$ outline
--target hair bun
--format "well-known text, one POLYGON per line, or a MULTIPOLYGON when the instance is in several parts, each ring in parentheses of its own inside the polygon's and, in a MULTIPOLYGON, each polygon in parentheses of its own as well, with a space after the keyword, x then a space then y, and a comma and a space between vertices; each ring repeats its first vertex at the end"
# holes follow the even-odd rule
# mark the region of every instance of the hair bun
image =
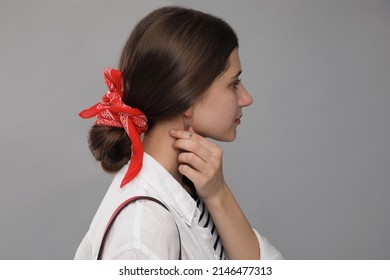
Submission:
POLYGON ((88 141, 89 147, 93 155, 98 162, 99 160, 101 165, 105 172, 110 172, 110 173, 119 171, 123 166, 127 164, 130 159, 131 155, 131 142, 128 136, 123 128, 113 127, 94 125, 89 132, 88 141))

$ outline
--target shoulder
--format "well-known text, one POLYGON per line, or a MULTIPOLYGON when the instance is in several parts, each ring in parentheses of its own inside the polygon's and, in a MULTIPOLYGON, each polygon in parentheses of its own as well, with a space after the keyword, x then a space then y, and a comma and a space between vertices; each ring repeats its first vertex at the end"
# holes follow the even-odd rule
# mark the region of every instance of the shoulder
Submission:
POLYGON ((144 199, 142 199, 131 203, 122 210, 113 224, 107 239, 105 246, 104 257, 111 258, 120 258, 141 259, 177 259, 180 248, 178 228, 177 228, 173 213, 172 213, 156 202, 144 199))

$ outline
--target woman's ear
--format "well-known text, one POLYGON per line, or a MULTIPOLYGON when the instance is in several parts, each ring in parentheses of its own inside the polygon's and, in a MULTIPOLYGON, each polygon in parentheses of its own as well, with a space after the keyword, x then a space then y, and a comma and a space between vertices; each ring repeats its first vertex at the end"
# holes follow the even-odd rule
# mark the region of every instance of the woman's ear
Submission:
POLYGON ((184 112, 182 116, 183 116, 184 128, 184 130, 189 130, 189 128, 190 128, 193 117, 193 114, 194 110, 192 105, 191 107, 184 112))
POLYGON ((190 119, 192 119, 193 115, 193 112, 194 110, 192 105, 190 108, 186 110, 183 114, 185 118, 190 119))

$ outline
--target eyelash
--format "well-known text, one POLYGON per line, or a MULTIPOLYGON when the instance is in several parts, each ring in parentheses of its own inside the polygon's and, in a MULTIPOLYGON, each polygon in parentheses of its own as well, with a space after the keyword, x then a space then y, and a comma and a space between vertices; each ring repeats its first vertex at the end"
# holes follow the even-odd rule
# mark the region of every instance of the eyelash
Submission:
POLYGON ((241 83, 241 79, 236 80, 233 84, 233 88, 236 90, 237 90, 237 86, 241 83))

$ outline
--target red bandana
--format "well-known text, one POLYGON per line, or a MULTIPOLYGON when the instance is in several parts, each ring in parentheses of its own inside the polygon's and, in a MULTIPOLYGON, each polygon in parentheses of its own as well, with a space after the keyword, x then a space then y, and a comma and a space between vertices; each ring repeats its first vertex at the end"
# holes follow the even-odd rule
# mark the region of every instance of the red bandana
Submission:
POLYGON ((102 101, 83 111, 79 115, 83 118, 89 118, 97 116, 95 123, 95 125, 101 125, 115 127, 123 127, 130 138, 132 143, 132 153, 130 165, 121 184, 122 187, 136 176, 141 171, 143 155, 143 146, 140 137, 140 135, 148 129, 146 116, 138 109, 132 108, 124 104, 122 100, 123 90, 123 81, 121 72, 117 70, 109 68, 104 69, 104 79, 109 91, 103 96, 102 101))

